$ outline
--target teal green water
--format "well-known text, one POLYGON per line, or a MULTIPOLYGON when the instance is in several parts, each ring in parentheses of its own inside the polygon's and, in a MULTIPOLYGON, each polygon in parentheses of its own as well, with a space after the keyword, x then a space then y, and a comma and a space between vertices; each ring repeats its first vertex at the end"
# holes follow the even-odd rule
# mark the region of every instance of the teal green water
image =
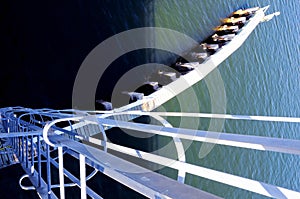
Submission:
MULTIPOLYGON (((173 29, 186 34, 197 40, 203 39, 212 32, 211 28, 219 24, 219 20, 225 17, 232 11, 242 6, 264 6, 270 4, 269 13, 280 11, 281 15, 268 22, 259 25, 240 48, 218 67, 224 86, 226 95, 225 112, 229 114, 276 116, 283 116, 300 117, 299 101, 300 97, 300 43, 299 38, 300 32, 299 28, 300 22, 298 9, 300 5, 300 1, 285 1, 257 0, 247 4, 243 0, 209 1, 190 0, 186 1, 155 1, 155 26, 173 29)), ((187 144, 187 162, 264 182, 290 189, 300 191, 300 156, 270 152, 264 152, 216 145, 205 157, 199 159, 199 151, 202 143, 187 144)), ((300 139, 300 124, 265 122, 237 121, 226 120, 222 129, 223 132, 285 138, 300 139)), ((211 82, 217 70, 190 89, 161 107, 168 111, 194 112, 196 105, 200 112, 212 113, 211 96, 205 81, 211 82), (179 109, 177 101, 184 98, 188 99, 184 103, 179 109), (196 93, 197 99, 190 99, 189 94, 192 90, 196 93), (196 100, 199 104, 190 102, 196 100)), ((225 198, 264 198, 263 196, 195 176, 187 175, 186 183, 225 198)), ((215 122, 208 119, 201 119, 199 129, 207 130, 210 122, 215 122)), ((180 119, 169 118, 174 126, 179 126, 180 119)), ((192 124, 184 124, 184 127, 188 127, 192 124)), ((218 89, 218 85, 214 85, 214 89, 218 89)))

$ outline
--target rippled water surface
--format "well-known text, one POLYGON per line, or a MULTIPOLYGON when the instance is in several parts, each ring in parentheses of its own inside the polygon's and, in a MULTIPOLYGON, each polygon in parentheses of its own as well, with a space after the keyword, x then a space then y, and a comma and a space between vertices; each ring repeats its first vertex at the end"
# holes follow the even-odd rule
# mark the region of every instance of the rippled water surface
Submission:
MULTIPOLYGON (((300 95, 300 67, 299 48, 300 44, 299 37, 300 33, 299 26, 299 1, 252 1, 248 4, 241 0, 215 1, 203 1, 191 0, 189 1, 156 1, 155 10, 155 18, 156 26, 171 28, 184 33, 195 39, 203 39, 211 33, 211 28, 219 24, 219 20, 227 16, 231 11, 244 6, 264 6, 270 4, 269 13, 280 11, 281 15, 268 22, 259 25, 240 48, 224 62, 217 69, 221 75, 226 95, 226 107, 220 107, 215 110, 231 114, 277 116, 285 116, 300 117, 299 101, 300 95)), ((299 173, 300 157, 272 152, 264 152, 216 145, 205 157, 199 158, 200 143, 192 143, 187 152, 187 161, 199 165, 237 175, 295 190, 300 191, 299 173)), ((236 121, 226 120, 222 131, 233 133, 285 138, 299 139, 300 124, 287 123, 236 121)), ((190 175, 186 177, 186 183, 226 198, 264 198, 259 195, 201 178, 190 175)), ((210 101, 211 96, 205 82, 214 82, 215 71, 192 88, 197 95, 197 99, 189 99, 198 101, 200 112, 212 112, 210 101)), ((193 106, 189 105, 190 101, 186 100, 187 104, 175 109, 176 100, 172 100, 163 106, 167 111, 193 111, 193 106)), ((208 129, 209 122, 214 122, 207 119, 201 119, 199 129, 208 129)), ((188 91, 178 97, 188 99, 188 91)), ((178 120, 174 120, 173 124, 179 126, 178 120)))

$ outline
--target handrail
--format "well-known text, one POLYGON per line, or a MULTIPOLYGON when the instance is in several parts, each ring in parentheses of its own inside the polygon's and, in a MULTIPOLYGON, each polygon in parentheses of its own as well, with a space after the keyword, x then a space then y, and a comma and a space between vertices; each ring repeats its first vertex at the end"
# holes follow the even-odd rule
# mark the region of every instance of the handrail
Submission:
POLYGON ((36 136, 40 135, 40 136, 42 135, 42 131, 41 130, 39 131, 23 132, 16 132, 4 133, 0 133, 0 138, 14 138, 18 137, 31 136, 36 136))
MULTIPOLYGON (((257 116, 250 116, 219 114, 191 113, 170 113, 152 112, 130 111, 119 113, 108 113, 100 115, 61 118, 48 122, 43 130, 35 130, 23 132, 0 133, 0 138, 14 138, 18 137, 22 138, 22 143, 26 143, 20 154, 25 159, 21 159, 21 161, 26 159, 25 165, 29 165, 28 156, 28 146, 33 147, 32 136, 43 136, 46 143, 53 147, 58 148, 66 147, 74 149, 73 147, 68 146, 67 142, 63 141, 69 139, 52 139, 58 136, 54 133, 50 133, 50 129, 61 131, 65 134, 71 134, 74 130, 73 125, 70 121, 76 121, 80 122, 85 121, 89 123, 107 127, 117 127, 161 135, 194 140, 203 142, 211 142, 215 133, 219 134, 217 144, 221 144, 226 145, 252 149, 273 151, 300 155, 300 140, 295 140, 276 138, 272 138, 257 136, 241 135, 188 129, 168 127, 168 123, 160 116, 196 117, 221 118, 228 119, 265 121, 288 122, 299 122, 299 118, 283 117, 257 116), (148 115, 162 121, 164 127, 156 125, 140 124, 129 122, 112 120, 107 118, 120 114, 148 115), (55 124, 62 121, 68 121, 70 126, 67 128, 58 128, 55 124), (26 142, 32 143, 30 145, 26 142)), ((293 195, 298 197, 299 193, 294 191, 252 180, 212 170, 176 160, 159 156, 141 151, 135 154, 135 150, 110 143, 105 140, 101 145, 107 148, 138 157, 145 157, 149 160, 158 164, 166 160, 174 162, 166 166, 206 178, 234 186, 264 195, 274 197, 286 196, 293 195), (208 177, 207 173, 211 173, 208 177)), ((17 121, 13 117, 14 111, 5 111, 9 117, 18 125, 24 122, 20 115, 17 121)), ((35 186, 22 186, 23 179, 31 176, 28 174, 22 176, 19 182, 21 187, 28 190, 34 189, 35 186)), ((32 117, 28 124, 32 123, 33 125, 40 120, 43 122, 43 118, 32 117)), ((77 138, 85 139, 93 143, 100 144, 94 139, 78 135, 77 138)), ((60 116, 67 116, 62 112, 53 114, 53 119, 60 116)), ((63 187, 72 186, 80 186, 77 182, 67 184, 63 187)), ((29 114, 42 116, 44 113, 33 112, 24 114, 29 114)), ((58 188, 60 185, 51 185, 50 188, 58 188)), ((51 160, 52 164, 55 164, 55 160, 48 156, 51 160)), ((96 172, 96 168, 90 176, 94 176, 96 172)), ((18 108, 16 112, 24 112, 18 108)), ((88 157, 86 164, 90 161, 88 157)), ((105 131, 101 132, 105 135, 105 131)), ((87 177, 87 180, 91 178, 87 177)))
MULTIPOLYGON (((300 196, 300 193, 280 187, 268 184, 254 180, 241 177, 218 171, 195 165, 164 157, 154 154, 141 151, 137 151, 137 150, 112 143, 108 143, 108 148, 112 150, 120 152, 133 157, 146 159, 151 162, 155 163, 181 171, 211 180, 219 182, 225 184, 240 188, 256 193, 271 197, 281 196, 281 194, 275 191, 276 189, 281 190, 285 192, 286 196, 290 195, 300 196), (251 184, 256 186, 248 186, 251 184), (240 182, 243 182, 242 186, 240 182)), ((91 140, 92 143, 97 144, 97 142, 91 140)))
MULTIPOLYGON (((152 115, 180 117, 188 117, 207 118, 225 119, 236 120, 253 120, 258 121, 277 122, 285 122, 296 123, 300 123, 300 118, 298 117, 284 117, 268 116, 248 115, 239 115, 221 114, 201 113, 195 113, 175 112, 150 112, 146 114, 152 115)), ((123 113, 126 114, 137 114, 138 111, 130 111, 127 113, 123 113)))
MULTIPOLYGON (((94 177, 98 172, 97 168, 96 170, 95 168, 94 170, 91 174, 86 177, 86 181, 88 181, 94 177)), ((73 187, 78 186, 79 188, 79 184, 78 184, 74 182, 75 183, 70 183, 64 184, 64 187, 73 187)), ((51 185, 51 188, 60 188, 61 185, 59 184, 55 184, 57 185, 51 185)))
MULTIPOLYGON (((116 127, 134 130, 161 135, 200 141, 209 142, 212 140, 210 135, 216 133, 220 134, 217 144, 221 144, 261 150, 266 150, 300 155, 300 141, 294 140, 256 136, 240 135, 196 130, 165 127, 154 125, 132 123, 132 122, 117 121, 110 119, 104 119, 107 117, 123 114, 131 114, 142 115, 157 116, 164 115, 161 113, 154 113, 135 111, 130 112, 107 114, 97 116, 99 124, 106 126, 116 127)), ((165 165, 179 170, 185 168, 183 171, 204 177, 254 192, 270 197, 279 196, 275 189, 280 189, 284 194, 289 195, 300 196, 300 193, 294 191, 252 180, 212 170, 182 162, 174 160, 172 160, 174 164, 170 165, 165 165), (209 173, 215 173, 210 177, 198 171, 205 171, 209 173), (239 184, 239 182, 243 182, 246 184, 252 184, 254 187, 249 187, 239 184), (238 182, 237 184, 229 181, 228 179, 233 179, 238 182), (266 186, 269 191, 265 191, 266 186), (261 189, 261 186, 265 188, 261 189), (219 176, 224 176, 220 178, 219 176)), ((139 151, 137 156, 148 156, 149 160, 161 164, 158 160, 167 159, 171 161, 170 159, 139 151)), ((122 146, 112 148, 114 144, 105 142, 106 146, 107 147, 120 152, 127 154, 130 149, 122 146)), ((85 120, 85 117, 78 117, 72 120, 85 120)), ((64 118, 58 121, 69 120, 73 118, 64 118)), ((197 116, 196 114, 194 115, 183 114, 183 116, 197 116)), ((172 115, 181 116, 178 114, 171 114, 172 115)), ((92 143, 99 144, 96 141, 92 143)), ((203 115, 197 115, 202 117, 203 115)), ((239 117, 241 120, 243 117, 239 117)), ((87 140, 91 141, 92 139, 87 140)), ((208 116, 212 115, 204 115, 208 116)))
POLYGON ((79 143, 69 139, 64 138, 60 136, 55 136, 50 138, 55 141, 59 141, 61 147, 65 147, 69 149, 78 155, 79 154, 83 155, 86 159, 86 164, 95 166, 99 171, 113 179, 114 179, 143 195, 148 197, 155 198, 159 197, 164 198, 168 198, 172 196, 172 198, 179 198, 186 194, 191 197, 187 198, 197 198, 202 196, 206 196, 206 198, 219 198, 217 197, 202 191, 170 179, 159 174, 152 172, 151 171, 119 158, 111 155, 93 147, 79 143), (187 190, 182 192, 181 190, 187 190))
MULTIPOLYGON (((53 147, 58 146, 60 145, 58 144, 52 143, 49 139, 49 137, 48 137, 50 129, 53 128, 54 125, 60 122, 68 121, 68 122, 72 121, 76 121, 78 122, 82 121, 86 121, 97 124, 100 127, 102 135, 103 135, 104 141, 105 142, 107 141, 107 137, 105 131, 101 125, 102 124, 97 123, 97 121, 95 121, 96 117, 94 116, 78 116, 80 117, 75 117, 63 118, 57 119, 47 123, 44 128, 43 131, 43 137, 46 143, 53 147)), ((72 130, 72 124, 70 124, 71 132, 72 130)), ((79 135, 76 137, 80 137, 84 139, 84 137, 82 137, 79 135)), ((107 149, 105 146, 104 148, 105 152, 107 149)), ((64 130, 63 128, 62 130, 64 130)))
MULTIPOLYGON (((57 143, 51 142, 48 136, 49 133, 48 133, 52 126, 59 122, 66 121, 71 121, 69 120, 75 121, 86 120, 91 121, 91 117, 78 117, 74 118, 63 118, 56 120, 53 121, 46 124, 44 129, 43 132, 43 136, 46 143, 50 145, 50 146, 57 147, 61 148, 61 144, 64 144, 61 142, 57 143)), ((64 194, 64 189, 61 185, 61 196, 65 195, 64 194)), ((106 151, 106 140, 104 143, 105 150, 103 151, 106 151)), ((60 167, 60 170, 62 170, 62 167, 60 167)), ((101 125, 100 126, 101 128, 101 125)), ((105 136, 105 133, 104 134, 105 136)))
POLYGON ((31 176, 28 174, 26 174, 22 176, 21 177, 19 180, 19 186, 24 190, 36 190, 36 187, 32 186, 26 186, 22 185, 22 183, 23 179, 28 178, 31 176))
MULTIPOLYGON (((115 112, 104 114, 97 117, 102 118, 107 118, 112 116, 127 115, 149 116, 153 117, 155 119, 160 122, 163 126, 172 128, 173 126, 165 119, 159 115, 150 115, 151 113, 152 112, 133 111, 126 111, 124 112, 115 112)), ((179 161, 184 162, 186 161, 184 149, 183 145, 180 138, 174 137, 173 138, 173 142, 174 140, 176 150, 178 155, 177 156, 179 160, 179 161)), ((180 169, 178 169, 178 175, 177 180, 182 183, 184 183, 186 172, 180 169)), ((141 151, 137 151, 138 153, 141 151)))
POLYGON ((147 131, 147 133, 162 135, 166 136, 171 137, 175 136, 179 138, 191 140, 196 141, 212 143, 223 145, 252 149, 270 151, 286 153, 292 154, 296 154, 300 155, 300 140, 285 139, 279 138, 274 138, 259 136, 246 135, 225 133, 208 131, 198 130, 179 128, 172 128, 155 125, 135 123, 131 122, 117 121, 110 119, 106 119, 98 118, 99 122, 103 125, 107 126, 123 128, 132 130, 143 131, 147 131))

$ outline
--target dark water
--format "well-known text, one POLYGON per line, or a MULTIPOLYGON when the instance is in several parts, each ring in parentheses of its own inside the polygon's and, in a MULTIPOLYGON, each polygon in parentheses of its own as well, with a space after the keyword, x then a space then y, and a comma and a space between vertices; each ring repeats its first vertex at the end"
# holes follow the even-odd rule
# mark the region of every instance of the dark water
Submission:
MULTIPOLYGON (((85 58, 93 48, 106 39, 116 34, 129 29, 147 26, 153 24, 153 19, 148 19, 148 14, 153 10, 152 1, 148 0, 142 1, 129 0, 131 1, 116 0, 68 1, 61 2, 45 1, 33 1, 29 2, 19 1, 5 1, 0 2, 0 12, 1 34, 0 32, 1 50, 0 97, 1 107, 10 106, 25 106, 35 108, 49 107, 54 108, 71 108, 72 102, 72 91, 74 82, 79 68, 85 58)), ((122 56, 111 65, 111 74, 117 78, 128 69, 146 62, 145 53, 142 51, 131 54, 122 56)), ((109 92, 112 88, 114 78, 104 78, 99 84, 106 84, 99 90, 98 97, 109 100, 110 96, 109 92), (102 90, 104 86, 107 90, 102 90)))
MULTIPOLYGON (((202 40, 212 32, 211 28, 219 24, 219 20, 235 9, 247 6, 260 6, 271 5, 269 12, 280 11, 281 15, 269 22, 260 24, 245 42, 243 46, 218 67, 226 93, 226 107, 220 107, 216 111, 220 110, 230 114, 285 116, 300 117, 299 100, 300 96, 299 39, 299 1, 287 1, 256 0, 249 2, 241 0, 211 1, 188 0, 184 1, 167 0, 163 1, 147 0, 142 1, 132 0, 103 0, 85 1, 79 0, 58 2, 48 1, 33 1, 29 2, 17 1, 2 1, 0 8, 0 22, 1 26, 0 41, 1 45, 0 102, 0 107, 16 105, 32 107, 70 108, 72 99, 72 88, 78 70, 86 55, 96 46, 109 37, 126 30, 147 26, 154 26, 168 28, 181 32, 198 41, 202 40)), ((215 146, 211 152, 203 158, 198 158, 201 143, 193 143, 187 151, 187 161, 192 163, 295 190, 300 191, 299 174, 300 158, 297 156, 287 155, 269 152, 261 152, 222 146, 215 146)), ((168 64, 174 59, 174 55, 166 52, 157 51, 155 55, 149 56, 149 50, 140 50, 121 57, 114 62, 108 70, 107 75, 102 78, 96 97, 110 100, 110 93, 116 80, 129 69, 139 65, 153 61, 168 64)), ((299 139, 299 124, 234 121, 225 121, 222 131, 226 132, 299 139)), ((185 183, 226 198, 262 198, 262 196, 197 177, 188 175, 185 183)), ((190 89, 196 93, 196 99, 191 99, 198 102, 200 112, 212 112, 210 94, 206 83, 214 81, 214 74, 210 74, 207 78, 190 89)), ((176 100, 172 100, 161 107, 168 111, 193 111, 193 107, 187 103, 180 109, 174 106, 176 100)), ((211 120, 201 119, 199 129, 207 129, 211 120)), ((179 96, 177 100, 187 98, 187 91, 179 96)), ((175 127, 179 125, 178 120, 171 120, 175 127)), ((156 42, 164 42, 162 38, 156 38, 156 42)))

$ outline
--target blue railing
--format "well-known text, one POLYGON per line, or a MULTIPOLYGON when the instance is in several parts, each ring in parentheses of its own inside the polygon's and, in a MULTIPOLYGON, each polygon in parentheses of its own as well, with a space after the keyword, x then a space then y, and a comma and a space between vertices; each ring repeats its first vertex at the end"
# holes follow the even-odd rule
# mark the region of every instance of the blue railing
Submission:
POLYGON ((185 193, 193 193, 194 196, 202 195, 211 198, 218 198, 212 195, 162 176, 143 168, 108 154, 106 144, 107 140, 105 132, 104 126, 98 122, 97 117, 93 116, 97 112, 86 112, 71 110, 56 111, 47 109, 35 110, 18 107, 17 108, 1 109, 1 123, 3 124, 4 132, 0 134, 0 139, 9 139, 15 154, 26 173, 19 181, 21 188, 25 190, 36 190, 39 195, 43 198, 57 198, 52 189, 60 188, 60 198, 65 198, 65 187, 79 186, 81 190, 81 198, 85 198, 89 196, 93 198, 103 198, 97 193, 86 185, 87 181, 94 177, 97 172, 101 172, 111 178, 116 180, 139 193, 148 197, 155 198, 161 198, 170 195, 165 187, 156 186, 158 180, 166 183, 163 184, 172 184, 173 188, 167 187, 169 190, 173 189, 171 195, 175 197, 180 194, 176 190, 176 186, 180 186, 182 190, 186 190, 185 193), (80 178, 76 177, 70 172, 64 168, 63 161, 65 153, 79 160, 80 170, 80 178), (97 144, 103 146, 103 151, 80 143, 79 140, 83 140, 90 141, 91 139, 88 135, 90 129, 97 127, 96 132, 102 133, 103 140, 96 140, 97 144), (113 167, 120 167, 132 170, 139 171, 140 179, 135 179, 135 174, 123 173, 113 167), (53 166, 59 170, 59 184, 53 184, 52 175, 53 166), (29 178, 33 186, 24 186, 22 183, 25 178, 29 178), (93 172, 86 176, 86 165, 95 168, 93 172), (42 176, 42 167, 46 167, 46 178, 42 176), (70 179, 72 183, 64 183, 65 176, 70 179), (75 117, 80 114, 86 116, 75 117), (82 130, 88 131, 84 134, 82 130), (147 172, 147 179, 145 176, 147 172), (42 128, 44 133, 42 134, 42 128))
POLYGON ((8 146, 6 151, 0 151, 0 154, 10 154, 15 163, 20 163, 26 173, 19 181, 21 188, 28 190, 35 190, 43 198, 57 198, 53 191, 59 188, 60 198, 65 198, 66 192, 64 188, 78 186, 81 191, 81 199, 89 196, 93 198, 102 198, 101 193, 91 189, 87 184, 98 172, 102 173, 142 195, 152 198, 162 198, 166 197, 177 198, 196 198, 200 196, 211 198, 217 197, 183 184, 187 173, 212 180, 274 198, 295 198, 300 197, 300 193, 295 191, 257 181, 194 165, 185 162, 185 158, 181 158, 180 139, 218 144, 235 147, 300 155, 300 141, 287 139, 242 135, 178 128, 174 128, 161 116, 167 116, 219 118, 235 120, 256 120, 270 122, 300 122, 300 118, 253 116, 189 113, 165 113, 133 111, 118 113, 109 112, 98 114, 99 112, 88 111, 40 109, 36 110, 17 107, 13 108, 0 109, 2 132, 0 138, 8 146), (106 136, 107 129, 115 127, 132 130, 142 133, 154 134, 173 138, 178 155, 177 159, 168 158, 155 154, 123 146, 109 142, 106 136), (179 178, 177 182, 134 164, 109 154, 108 150, 113 151, 177 170, 179 178), (153 117, 164 126, 157 125, 134 123, 122 120, 122 115, 128 115, 132 118, 144 115, 153 117), (79 176, 75 176, 64 167, 64 158, 66 153, 79 162, 79 176), (59 184, 53 184, 53 168, 58 169, 59 184), (27 177, 32 182, 32 186, 24 186, 22 182, 27 177), (102 139, 96 139, 91 136, 97 133, 102 135, 102 139), (88 166, 94 169, 90 174, 86 175, 88 166), (90 145, 99 145, 104 150, 100 150, 90 145), (46 171, 46 177, 41 174, 44 166, 46 171), (66 176, 71 182, 65 183, 66 176), (85 145, 80 141, 85 141, 85 145), (167 186, 172 183, 171 187, 167 186))

